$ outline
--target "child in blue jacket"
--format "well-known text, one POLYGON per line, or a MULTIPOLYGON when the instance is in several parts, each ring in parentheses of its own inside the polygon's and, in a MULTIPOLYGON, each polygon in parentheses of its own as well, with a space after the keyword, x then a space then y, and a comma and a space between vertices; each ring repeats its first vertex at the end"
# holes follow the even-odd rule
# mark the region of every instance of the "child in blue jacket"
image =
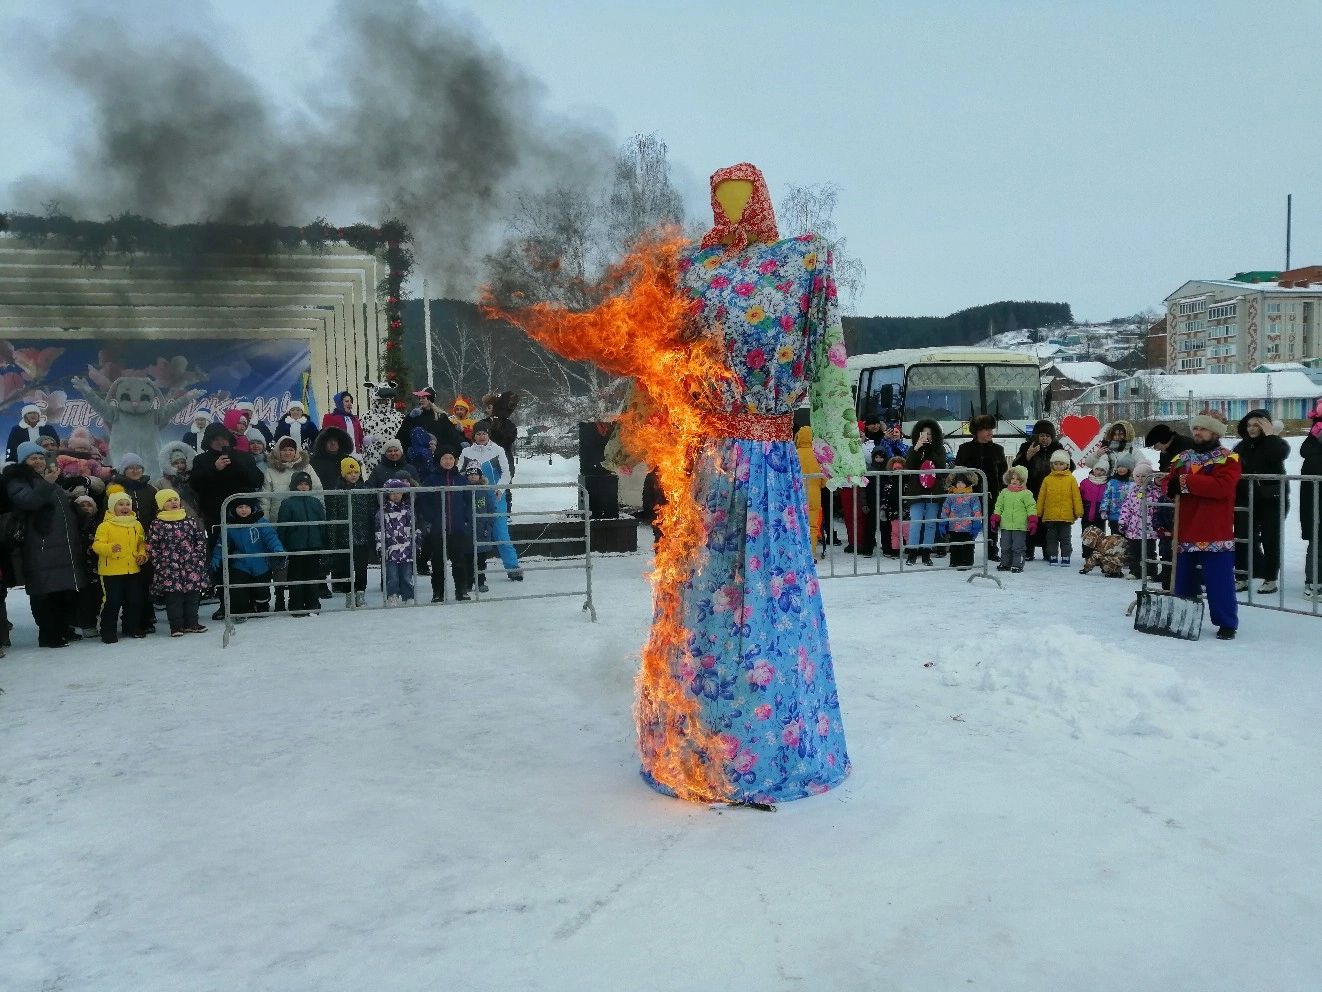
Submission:
MULTIPOLYGON (((274 528, 264 520, 260 506, 256 501, 237 500, 229 505, 228 526, 225 530, 229 552, 230 608, 234 614, 265 613, 269 611, 270 599, 269 582, 275 569, 281 565, 285 550, 274 528), (254 557, 234 557, 239 555, 254 555, 254 557)), ((212 568, 220 572, 222 558, 222 544, 218 541, 212 557, 212 568)))

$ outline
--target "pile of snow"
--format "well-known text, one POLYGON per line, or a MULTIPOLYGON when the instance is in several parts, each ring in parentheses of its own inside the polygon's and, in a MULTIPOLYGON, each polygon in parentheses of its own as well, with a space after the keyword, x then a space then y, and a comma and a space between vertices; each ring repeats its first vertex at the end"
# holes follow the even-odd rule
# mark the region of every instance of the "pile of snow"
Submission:
POLYGON ((1074 739, 1098 736, 1152 736, 1178 738, 1221 744, 1231 735, 1247 739, 1252 735, 1238 714, 1205 701, 1202 686, 1173 667, 1059 623, 1047 623, 1028 637, 1004 629, 982 636, 942 643, 934 663, 944 686, 967 690, 961 706, 989 723, 1017 733, 1064 731, 1074 739))

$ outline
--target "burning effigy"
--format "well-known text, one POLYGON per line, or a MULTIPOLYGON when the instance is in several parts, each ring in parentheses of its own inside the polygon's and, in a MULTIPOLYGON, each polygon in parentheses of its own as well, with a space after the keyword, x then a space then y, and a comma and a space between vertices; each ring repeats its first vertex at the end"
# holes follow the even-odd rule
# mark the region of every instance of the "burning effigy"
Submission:
POLYGON ((808 523, 805 484, 794 442, 793 410, 809 400, 816 456, 832 486, 858 479, 865 470, 845 367, 845 351, 828 246, 814 234, 781 240, 761 171, 746 163, 718 171, 711 180, 715 224, 697 245, 687 245, 674 230, 646 238, 608 275, 601 303, 583 312, 543 303, 496 311, 554 352, 633 379, 638 398, 620 417, 621 443, 656 471, 663 492, 653 570, 654 619, 642 653, 635 714, 644 779, 664 793, 699 802, 776 803, 826 791, 847 777, 850 767, 808 523))

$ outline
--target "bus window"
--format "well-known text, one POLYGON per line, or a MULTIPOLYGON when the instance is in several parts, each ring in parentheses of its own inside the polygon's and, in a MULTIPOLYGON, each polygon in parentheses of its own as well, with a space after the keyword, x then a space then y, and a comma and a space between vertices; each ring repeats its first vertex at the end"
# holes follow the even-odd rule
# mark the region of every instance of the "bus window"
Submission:
POLYGON ((978 369, 976 365, 936 364, 912 366, 909 370, 905 391, 903 420, 906 424, 926 417, 941 421, 964 421, 981 409, 981 391, 978 369))
POLYGON ((1038 370, 1032 366, 1004 365, 987 365, 985 369, 987 393, 987 411, 1000 419, 1023 420, 1035 420, 1039 418, 1041 393, 1038 370))
POLYGON ((865 370, 860 377, 856 409, 860 419, 866 420, 871 416, 886 416, 888 406, 882 402, 884 387, 890 385, 891 407, 899 409, 904 372, 903 366, 896 365, 865 370))

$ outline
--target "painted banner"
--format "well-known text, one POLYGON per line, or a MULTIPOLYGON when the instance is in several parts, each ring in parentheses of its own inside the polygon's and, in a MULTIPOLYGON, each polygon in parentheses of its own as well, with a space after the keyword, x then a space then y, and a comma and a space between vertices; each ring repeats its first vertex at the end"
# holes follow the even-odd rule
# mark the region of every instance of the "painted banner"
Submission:
POLYGON ((146 406, 171 413, 156 424, 164 441, 182 437, 197 407, 206 407, 217 420, 235 403, 243 399, 255 403, 256 420, 275 425, 293 399, 301 400, 316 417, 309 390, 310 345, 306 339, 100 339, 60 340, 0 340, 0 423, 6 431, 19 421, 22 406, 35 403, 63 440, 76 428, 86 428, 98 439, 109 440, 107 425, 87 397, 81 382, 97 394, 95 404, 103 408, 114 384, 129 381, 148 401, 146 406))

